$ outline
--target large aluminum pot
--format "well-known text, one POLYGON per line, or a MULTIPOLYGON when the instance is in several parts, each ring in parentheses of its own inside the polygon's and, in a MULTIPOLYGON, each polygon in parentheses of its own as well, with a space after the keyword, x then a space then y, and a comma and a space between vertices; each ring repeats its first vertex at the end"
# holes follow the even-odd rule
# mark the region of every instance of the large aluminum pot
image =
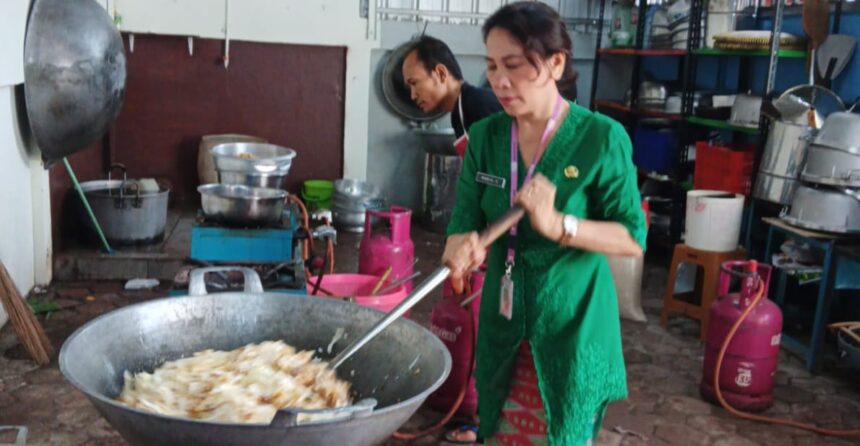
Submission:
POLYGON ((205 349, 227 350, 267 340, 281 340, 300 349, 316 350, 321 358, 330 359, 350 342, 368 329, 384 315, 380 311, 333 299, 303 298, 284 294, 243 292, 160 299, 118 309, 89 322, 70 336, 61 349, 59 360, 60 369, 68 381, 85 394, 111 425, 132 445, 190 446, 349 445, 360 446, 380 444, 409 419, 427 397, 444 382, 451 368, 451 357, 442 342, 428 330, 407 319, 397 320, 337 369, 339 376, 351 382, 355 401, 368 403, 346 408, 346 417, 314 423, 295 424, 295 411, 281 411, 270 426, 197 421, 184 418, 157 415, 128 407, 114 400, 121 393, 124 371, 150 371, 166 361, 180 358, 205 349), (336 331, 344 329, 346 335, 337 340, 336 331))
POLYGON ((757 198, 781 204, 790 204, 791 198, 798 184, 797 179, 805 159, 808 142, 809 127, 782 121, 773 121, 769 132, 755 185, 752 194, 757 198))
MULTIPOLYGON (((81 187, 106 238, 111 244, 120 245, 146 244, 161 241, 165 231, 169 198, 169 188, 161 186, 158 191, 142 191, 140 183, 135 180, 98 180, 81 183, 81 187)), ((81 208, 81 217, 87 225, 93 225, 90 219, 81 208)))
POLYGON ((790 213, 783 213, 780 218, 793 225, 810 229, 838 233, 860 233, 860 193, 854 190, 846 189, 834 189, 822 187, 812 187, 803 185, 796 190, 793 198, 790 213))
POLYGON ((250 187, 241 185, 207 184, 198 187, 198 191, 201 195, 201 206, 205 217, 224 224, 234 226, 258 226, 275 225, 282 221, 284 209, 284 202, 287 196, 286 192, 280 189, 250 187))
POLYGON ((235 143, 220 144, 212 148, 211 151, 220 183, 232 185, 242 185, 255 187, 280 189, 290 170, 291 164, 296 155, 294 150, 276 145, 265 143, 239 142, 235 143))
POLYGON ((454 128, 417 128, 412 131, 420 137, 423 148, 426 152, 447 155, 457 155, 457 151, 454 147, 454 143, 456 139, 454 128))
POLYGON ((813 144, 809 148, 806 163, 801 176, 804 181, 821 184, 850 187, 860 187, 860 155, 842 150, 813 144))
POLYGON ((33 4, 25 40, 24 63, 26 108, 30 127, 44 159, 49 162, 77 151, 102 137, 117 116, 123 103, 126 77, 126 61, 121 37, 111 18, 100 4, 92 0, 35 0, 33 4))
POLYGON ((198 150, 198 159, 197 163, 199 183, 204 184, 216 183, 219 181, 212 154, 211 149, 217 145, 236 142, 248 142, 267 143, 265 139, 254 136, 238 134, 214 134, 212 135, 204 135, 201 139, 198 150))

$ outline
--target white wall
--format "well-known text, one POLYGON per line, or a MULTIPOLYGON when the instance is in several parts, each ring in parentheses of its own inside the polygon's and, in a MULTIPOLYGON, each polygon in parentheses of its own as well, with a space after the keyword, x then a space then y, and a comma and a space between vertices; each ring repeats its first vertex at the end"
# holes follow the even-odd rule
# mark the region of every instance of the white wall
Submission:
MULTIPOLYGON (((25 295, 36 283, 50 282, 51 244, 50 207, 47 171, 43 169, 38 151, 31 149, 22 127, 26 127, 26 115, 23 109, 23 103, 16 95, 16 90, 23 94, 23 90, 20 85, 23 81, 23 44, 29 0, 6 0, 0 7, 0 210, 0 257, 20 292, 25 295)), ((0 306, 0 327, 8 319, 0 306)))
POLYGON ((229 14, 226 14, 225 0, 109 0, 108 10, 119 18, 121 30, 126 32, 224 38, 225 17, 230 38, 239 40, 280 43, 338 46, 347 47, 345 91, 344 154, 344 176, 365 180, 367 167, 368 90, 371 49, 377 46, 375 39, 367 37, 367 20, 359 17, 359 0, 229 0, 229 14))

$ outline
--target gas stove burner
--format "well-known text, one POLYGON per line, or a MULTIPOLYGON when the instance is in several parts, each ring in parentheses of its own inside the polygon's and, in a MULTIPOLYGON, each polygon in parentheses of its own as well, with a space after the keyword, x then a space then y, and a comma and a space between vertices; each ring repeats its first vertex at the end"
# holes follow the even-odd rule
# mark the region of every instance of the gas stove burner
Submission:
MULTIPOLYGON (((299 294, 305 294, 307 284, 303 259, 297 258, 286 262, 261 264, 233 264, 229 266, 239 266, 253 269, 259 276, 265 291, 284 291, 299 294)), ((214 292, 241 292, 244 288, 244 277, 240 271, 225 271, 207 273, 205 279, 207 288, 214 292)), ((174 294, 187 294, 190 272, 195 268, 207 266, 213 266, 211 263, 191 260, 194 265, 189 265, 183 268, 175 275, 173 283, 174 294)))

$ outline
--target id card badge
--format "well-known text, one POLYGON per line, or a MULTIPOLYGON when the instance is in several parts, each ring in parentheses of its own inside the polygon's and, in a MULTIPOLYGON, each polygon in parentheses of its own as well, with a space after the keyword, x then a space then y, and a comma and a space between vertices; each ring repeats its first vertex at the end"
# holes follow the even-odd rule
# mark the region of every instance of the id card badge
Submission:
POLYGON ((507 274, 503 275, 501 280, 499 309, 500 315, 504 317, 508 320, 512 319, 513 296, 514 290, 514 284, 512 278, 507 274))
POLYGON ((469 139, 467 134, 464 134, 455 141, 453 145, 456 151, 461 158, 464 158, 469 139))

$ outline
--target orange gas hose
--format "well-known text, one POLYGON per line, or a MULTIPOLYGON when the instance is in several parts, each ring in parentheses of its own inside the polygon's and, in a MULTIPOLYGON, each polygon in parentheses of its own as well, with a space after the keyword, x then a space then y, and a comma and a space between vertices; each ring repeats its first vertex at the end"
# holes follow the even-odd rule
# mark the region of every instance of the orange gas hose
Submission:
POLYGON ((307 239, 303 243, 303 251, 304 259, 307 260, 310 252, 313 248, 313 241, 310 230, 310 221, 307 209, 302 201, 296 196, 288 193, 287 199, 295 204, 299 207, 301 216, 301 225, 308 235, 307 239))
POLYGON ((742 313, 740 318, 733 325, 722 344, 716 363, 713 383, 716 395, 722 407, 730 413, 738 417, 748 420, 781 425, 806 430, 822 435, 828 436, 847 437, 860 436, 860 429, 850 430, 837 430, 821 428, 811 424, 807 424, 792 420, 775 418, 748 413, 734 408, 723 398, 720 387, 720 374, 722 362, 729 345, 735 334, 741 325, 763 296, 764 288, 764 282, 759 278, 759 286, 756 294, 752 301, 742 313))

